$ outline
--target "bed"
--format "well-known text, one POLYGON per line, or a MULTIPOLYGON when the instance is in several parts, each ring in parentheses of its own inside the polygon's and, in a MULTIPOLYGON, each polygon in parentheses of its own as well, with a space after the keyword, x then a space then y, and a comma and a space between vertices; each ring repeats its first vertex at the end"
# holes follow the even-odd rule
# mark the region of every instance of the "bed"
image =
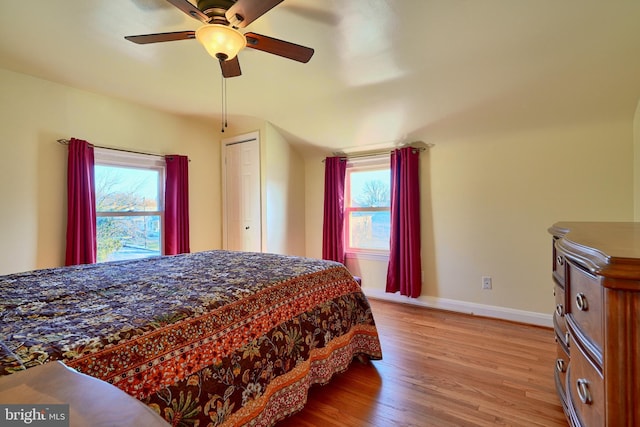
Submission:
POLYGON ((146 403, 173 425, 227 426, 244 425, 269 426, 304 406, 310 385, 327 383, 334 374, 346 370, 355 356, 376 360, 383 356, 370 306, 355 280, 343 265, 330 261, 272 254, 223 251, 206 251, 198 253, 50 269, 0 276, 0 375, 7 375, 57 360, 78 371, 108 382, 146 403))

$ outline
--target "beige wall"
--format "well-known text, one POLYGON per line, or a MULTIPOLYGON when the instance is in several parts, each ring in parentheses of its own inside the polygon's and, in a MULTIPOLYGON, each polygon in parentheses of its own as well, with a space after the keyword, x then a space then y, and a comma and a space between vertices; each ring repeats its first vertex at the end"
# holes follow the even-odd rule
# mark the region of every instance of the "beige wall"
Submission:
MULTIPOLYGON (((633 129, 628 120, 610 123, 584 124, 580 126, 454 138, 442 134, 436 142, 426 136, 422 139, 436 144, 429 152, 421 154, 423 296, 419 299, 427 305, 482 311, 508 312, 513 309, 535 318, 537 312, 549 321, 554 302, 550 275, 551 239, 545 230, 558 220, 633 221, 633 129), (481 276, 493 277, 493 291, 481 290, 481 276)), ((321 256, 322 203, 323 173, 321 158, 307 158, 307 254, 313 256, 321 256)), ((352 269, 363 276, 363 288, 371 295, 383 294, 386 266, 384 262, 361 260, 352 262, 352 269)), ((396 296, 397 300, 408 301, 403 297, 396 296)))
POLYGON ((2 238, 0 242, 0 274, 62 265, 64 261, 66 214, 66 148, 55 141, 60 138, 77 137, 99 145, 168 154, 185 154, 191 159, 190 172, 191 248, 193 252, 221 247, 220 180, 219 166, 220 149, 208 123, 167 114, 129 103, 0 69, 0 142, 3 153, 1 166, 0 193, 2 200, 0 219, 2 238))
POLYGON ((634 221, 640 221, 640 100, 637 105, 634 117, 633 129, 634 145, 634 210, 634 221))
POLYGON ((266 123, 264 144, 265 150, 265 187, 266 201, 265 205, 266 213, 266 251, 285 254, 304 256, 305 252, 304 232, 305 228, 304 205, 304 160, 270 123, 266 123))

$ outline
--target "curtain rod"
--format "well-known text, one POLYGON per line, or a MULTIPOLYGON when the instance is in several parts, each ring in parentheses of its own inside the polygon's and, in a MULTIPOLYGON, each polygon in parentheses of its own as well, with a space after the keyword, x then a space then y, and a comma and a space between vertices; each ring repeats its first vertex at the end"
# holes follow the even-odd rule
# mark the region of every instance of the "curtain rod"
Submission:
MULTIPOLYGON (((364 152, 359 153, 347 154, 339 152, 332 152, 333 156, 339 157, 343 157, 348 160, 350 159, 379 156, 385 154, 389 154, 395 150, 393 149, 381 149, 379 150, 375 150, 364 152)), ((410 145, 401 146, 397 147, 397 149, 409 147, 419 151, 425 151, 429 148, 433 147, 435 145, 431 143, 423 143, 422 142, 423 146, 416 146, 410 145)), ((325 162, 324 158, 321 162, 325 162)))
MULTIPOLYGON (((109 147, 101 146, 93 144, 89 144, 92 146, 96 148, 106 149, 111 150, 130 153, 137 154, 148 155, 165 158, 167 156, 161 154, 145 152, 131 150, 118 148, 109 147)), ((68 145, 70 141, 67 139, 58 139, 57 142, 63 145, 68 145)))

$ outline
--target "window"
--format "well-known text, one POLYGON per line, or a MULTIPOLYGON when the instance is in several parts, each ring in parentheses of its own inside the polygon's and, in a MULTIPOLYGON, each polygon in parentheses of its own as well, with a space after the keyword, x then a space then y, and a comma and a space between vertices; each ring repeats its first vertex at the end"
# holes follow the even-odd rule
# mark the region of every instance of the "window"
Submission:
POLYGON ((360 160, 351 160, 347 163, 345 186, 345 244, 346 252, 364 252, 386 254, 389 250, 390 226, 390 171, 389 156, 360 160))
POLYGON ((126 259, 143 258, 162 254, 165 165, 163 157, 100 149, 95 148, 95 176, 96 198, 98 262, 126 259))

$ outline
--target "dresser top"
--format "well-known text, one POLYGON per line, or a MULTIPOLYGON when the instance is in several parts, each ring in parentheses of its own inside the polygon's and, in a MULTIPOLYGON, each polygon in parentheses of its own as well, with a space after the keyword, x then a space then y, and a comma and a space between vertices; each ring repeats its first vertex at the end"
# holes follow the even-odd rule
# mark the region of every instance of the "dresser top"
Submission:
POLYGON ((640 280, 640 222, 558 222, 549 229, 550 233, 559 238, 555 245, 568 256, 580 262, 595 273, 608 277, 635 280, 640 280))

